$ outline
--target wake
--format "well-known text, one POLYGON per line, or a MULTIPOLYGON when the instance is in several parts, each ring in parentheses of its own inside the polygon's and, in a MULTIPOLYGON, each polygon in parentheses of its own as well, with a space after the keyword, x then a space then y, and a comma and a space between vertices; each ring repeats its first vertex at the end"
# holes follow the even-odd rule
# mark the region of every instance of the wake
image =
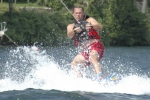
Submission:
MULTIPOLYGON (((146 75, 140 75, 136 73, 134 75, 133 73, 129 74, 124 74, 121 76, 121 80, 120 80, 116 83, 109 81, 111 82, 102 81, 100 82, 94 81, 89 77, 80 78, 76 78, 74 73, 70 72, 70 68, 69 68, 68 64, 61 65, 57 62, 53 56, 47 54, 47 52, 45 49, 41 50, 35 50, 31 48, 33 47, 18 47, 15 49, 10 49, 8 55, 7 60, 4 66, 3 76, 0 80, 0 92, 12 90, 24 90, 28 88, 40 89, 47 90, 52 90, 52 89, 64 91, 83 91, 87 92, 104 93, 122 93, 133 94, 137 95, 150 94, 150 78, 146 75)), ((85 74, 87 74, 91 77, 93 73, 91 68, 89 73, 85 68, 85 74)), ((118 74, 121 75, 120 73, 118 74)))

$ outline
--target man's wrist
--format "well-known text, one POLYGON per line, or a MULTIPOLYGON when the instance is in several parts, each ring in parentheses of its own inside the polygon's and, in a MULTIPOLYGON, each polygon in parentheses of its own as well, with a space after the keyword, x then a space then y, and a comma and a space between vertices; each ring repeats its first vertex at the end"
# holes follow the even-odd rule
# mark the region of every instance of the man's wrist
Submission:
POLYGON ((74 30, 72 31, 75 33, 78 31, 74 30))
POLYGON ((84 32, 86 31, 86 28, 84 27, 80 27, 83 33, 84 32))

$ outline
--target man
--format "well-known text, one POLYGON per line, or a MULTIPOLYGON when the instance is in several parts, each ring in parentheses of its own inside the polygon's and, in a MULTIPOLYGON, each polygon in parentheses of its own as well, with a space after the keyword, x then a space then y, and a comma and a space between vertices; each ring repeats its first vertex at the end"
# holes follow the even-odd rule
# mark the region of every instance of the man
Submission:
POLYGON ((99 62, 102 57, 104 49, 103 45, 100 41, 100 37, 97 31, 98 31, 102 30, 102 26, 93 18, 86 15, 84 15, 84 9, 81 7, 75 7, 73 10, 73 15, 75 19, 75 23, 69 24, 67 27, 67 34, 68 38, 72 39, 74 40, 74 44, 79 48, 80 48, 80 50, 79 54, 75 57, 71 63, 71 65, 72 69, 76 70, 77 74, 78 77, 82 77, 81 71, 77 69, 78 64, 84 64, 88 65, 92 64, 98 77, 102 76, 101 75, 102 70, 101 69, 100 64, 99 62))

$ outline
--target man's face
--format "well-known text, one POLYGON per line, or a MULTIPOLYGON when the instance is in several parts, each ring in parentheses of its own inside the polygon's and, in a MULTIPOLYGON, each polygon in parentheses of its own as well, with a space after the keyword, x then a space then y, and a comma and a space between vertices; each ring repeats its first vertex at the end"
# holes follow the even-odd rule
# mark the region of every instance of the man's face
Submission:
POLYGON ((83 12, 82 8, 74 8, 74 10, 73 14, 76 20, 79 21, 83 19, 84 12, 83 12))

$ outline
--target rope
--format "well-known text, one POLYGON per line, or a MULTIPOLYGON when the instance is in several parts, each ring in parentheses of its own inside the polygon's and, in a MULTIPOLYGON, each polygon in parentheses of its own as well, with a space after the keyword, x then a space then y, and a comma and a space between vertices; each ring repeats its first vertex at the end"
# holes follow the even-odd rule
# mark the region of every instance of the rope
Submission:
POLYGON ((8 35, 4 34, 7 38, 15 44, 15 46, 18 46, 8 35))
POLYGON ((77 22, 78 22, 75 18, 74 16, 65 4, 62 0, 59 1, 65 6, 65 7, 68 11, 73 17, 77 22))

